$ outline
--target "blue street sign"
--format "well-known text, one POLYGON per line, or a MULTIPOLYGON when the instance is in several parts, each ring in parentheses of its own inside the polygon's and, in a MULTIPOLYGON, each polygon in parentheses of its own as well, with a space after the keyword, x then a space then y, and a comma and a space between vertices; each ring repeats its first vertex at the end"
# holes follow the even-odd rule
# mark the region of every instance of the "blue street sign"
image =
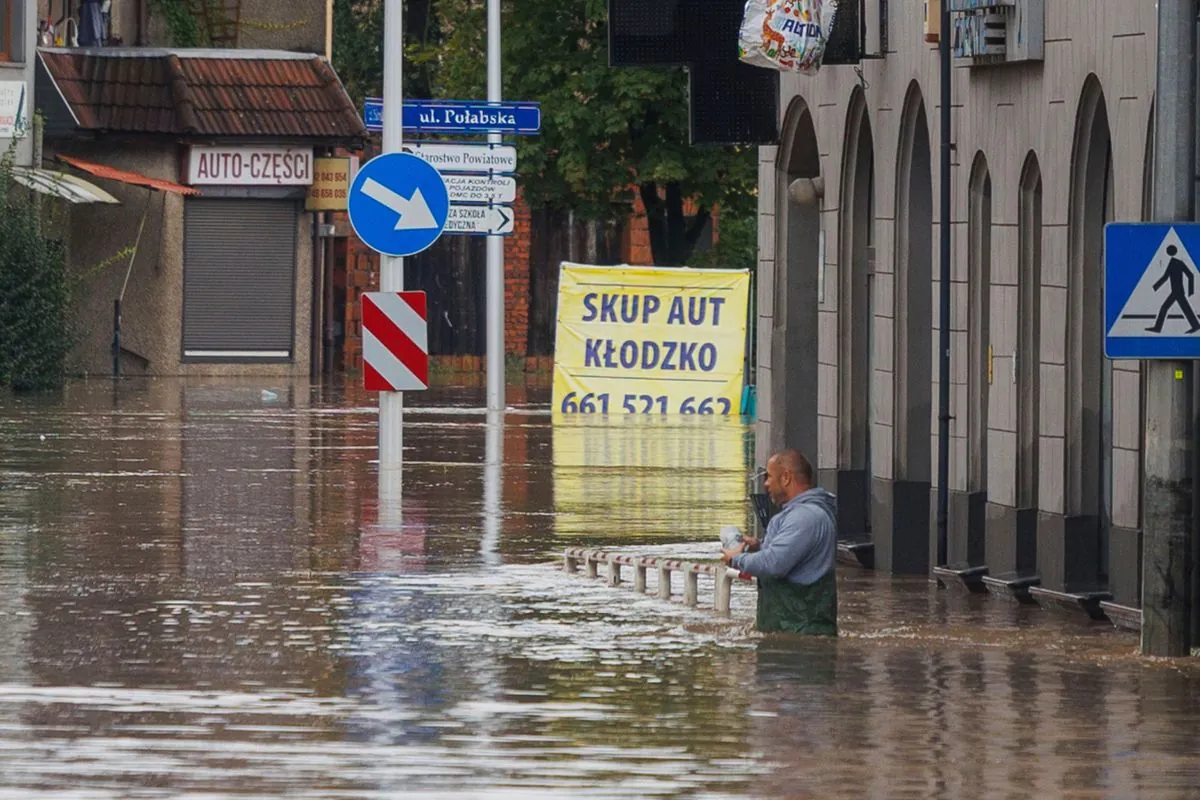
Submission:
MULTIPOLYGON (((540 103, 530 102, 442 101, 421 100, 404 102, 402 114, 403 130, 415 132, 474 134, 495 133, 513 135, 530 135, 539 133, 541 126, 540 103)), ((364 121, 368 131, 382 131, 383 102, 380 98, 366 98, 364 104, 364 121)))
POLYGON ((388 153, 373 158, 361 167, 350 189, 348 203, 349 219, 356 234, 367 246, 384 255, 404 257, 424 251, 438 239, 446 225, 450 210, 448 189, 440 173, 424 159, 407 153, 388 153))
POLYGON ((1200 305, 1200 276, 1196 259, 1200 254, 1200 223, 1109 223, 1105 229, 1105 275, 1104 279, 1105 355, 1111 359, 1200 359, 1200 321, 1197 310, 1200 305))

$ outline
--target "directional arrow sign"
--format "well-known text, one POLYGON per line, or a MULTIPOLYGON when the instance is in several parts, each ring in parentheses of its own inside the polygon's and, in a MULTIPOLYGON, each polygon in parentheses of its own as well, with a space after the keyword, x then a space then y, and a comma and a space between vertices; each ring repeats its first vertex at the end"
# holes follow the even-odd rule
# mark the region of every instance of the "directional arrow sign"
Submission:
POLYGON ((367 178, 362 187, 363 194, 373 199, 400 215, 393 230, 415 230, 436 229, 440 227, 419 188, 414 189, 411 198, 406 198, 387 188, 372 178, 367 178))
POLYGON ((407 142, 402 145, 403 150, 410 152, 424 159, 443 173, 511 173, 516 171, 517 157, 515 146, 507 145, 429 143, 425 142, 407 142))
POLYGON ((348 213, 353 230, 367 246, 382 254, 395 257, 411 256, 426 249, 442 234, 450 208, 448 190, 442 177, 434 167, 419 157, 406 153, 388 153, 373 158, 361 167, 350 189, 348 201, 348 213))
POLYGON ((499 235, 510 235, 513 231, 514 215, 511 206, 479 206, 451 205, 444 233, 451 234, 499 235))
POLYGON ((443 174, 448 189, 451 203, 513 203, 516 195, 516 181, 513 177, 501 176, 471 175, 455 173, 443 174))

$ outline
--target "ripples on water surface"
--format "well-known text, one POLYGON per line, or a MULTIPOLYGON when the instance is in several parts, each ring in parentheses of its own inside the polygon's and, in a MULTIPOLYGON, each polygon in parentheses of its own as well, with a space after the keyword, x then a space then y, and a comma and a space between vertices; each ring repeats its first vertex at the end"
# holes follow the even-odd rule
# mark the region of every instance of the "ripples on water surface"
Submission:
POLYGON ((321 394, 296 384, 160 381, 125 385, 116 397, 107 383, 77 384, 56 400, 0 399, 0 797, 831 797, 1200 797, 1200 671, 1138 659, 1135 636, 1053 613, 937 591, 924 580, 891 580, 855 570, 841 572, 841 640, 800 642, 753 634, 753 591, 739 585, 730 621, 561 573, 550 562, 561 547, 580 544, 709 559, 719 524, 742 524, 750 429, 725 419, 551 424, 542 396, 511 392, 514 409, 489 454, 478 390, 442 391, 409 397, 402 521, 381 526, 374 465, 375 416, 369 395, 321 394))

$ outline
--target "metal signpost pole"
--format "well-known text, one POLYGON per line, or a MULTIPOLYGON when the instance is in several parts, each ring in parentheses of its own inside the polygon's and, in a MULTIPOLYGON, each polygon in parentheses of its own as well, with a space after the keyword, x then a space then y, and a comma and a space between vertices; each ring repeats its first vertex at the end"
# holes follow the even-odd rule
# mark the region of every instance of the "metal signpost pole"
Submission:
MULTIPOLYGON (((383 119, 382 148, 383 154, 401 152, 403 121, 403 23, 402 18, 403 0, 386 0, 384 24, 383 119)), ((401 467, 403 463, 402 441, 403 407, 403 392, 381 392, 379 415, 379 460, 381 493, 386 471, 401 467)), ((404 258, 381 255, 381 291, 398 292, 404 289, 404 258)))
MULTIPOLYGON (((504 331, 505 319, 504 240, 503 236, 489 235, 487 241, 486 283, 487 331, 486 341, 487 353, 487 408, 490 415, 505 410, 505 370, 504 331)), ((487 80, 488 102, 502 101, 501 45, 501 17, 500 0, 488 0, 487 13, 487 80)), ((497 133, 488 133, 488 142, 499 146, 503 137, 497 133)))
MULTIPOLYGON (((1147 382, 1145 418, 1144 523, 1141 652, 1147 656, 1184 656, 1190 653, 1193 424, 1192 362, 1184 360, 1146 360, 1147 382)), ((1169 222, 1191 220, 1196 155, 1193 140, 1196 128, 1195 69, 1197 0, 1159 0, 1157 7, 1158 44, 1154 136, 1154 220, 1169 222)))

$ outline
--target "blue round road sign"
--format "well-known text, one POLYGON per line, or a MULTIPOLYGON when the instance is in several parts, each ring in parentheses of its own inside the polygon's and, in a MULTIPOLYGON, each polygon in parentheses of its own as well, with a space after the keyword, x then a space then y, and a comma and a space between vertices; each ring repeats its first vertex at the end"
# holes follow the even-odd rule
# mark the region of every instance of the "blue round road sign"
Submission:
POLYGON ((440 236, 446 224, 449 212, 449 193, 443 178, 435 168, 420 157, 406 153, 388 153, 373 158, 361 167, 350 189, 348 201, 348 213, 352 227, 358 236, 367 246, 384 255, 402 257, 420 253, 432 245, 440 236))

